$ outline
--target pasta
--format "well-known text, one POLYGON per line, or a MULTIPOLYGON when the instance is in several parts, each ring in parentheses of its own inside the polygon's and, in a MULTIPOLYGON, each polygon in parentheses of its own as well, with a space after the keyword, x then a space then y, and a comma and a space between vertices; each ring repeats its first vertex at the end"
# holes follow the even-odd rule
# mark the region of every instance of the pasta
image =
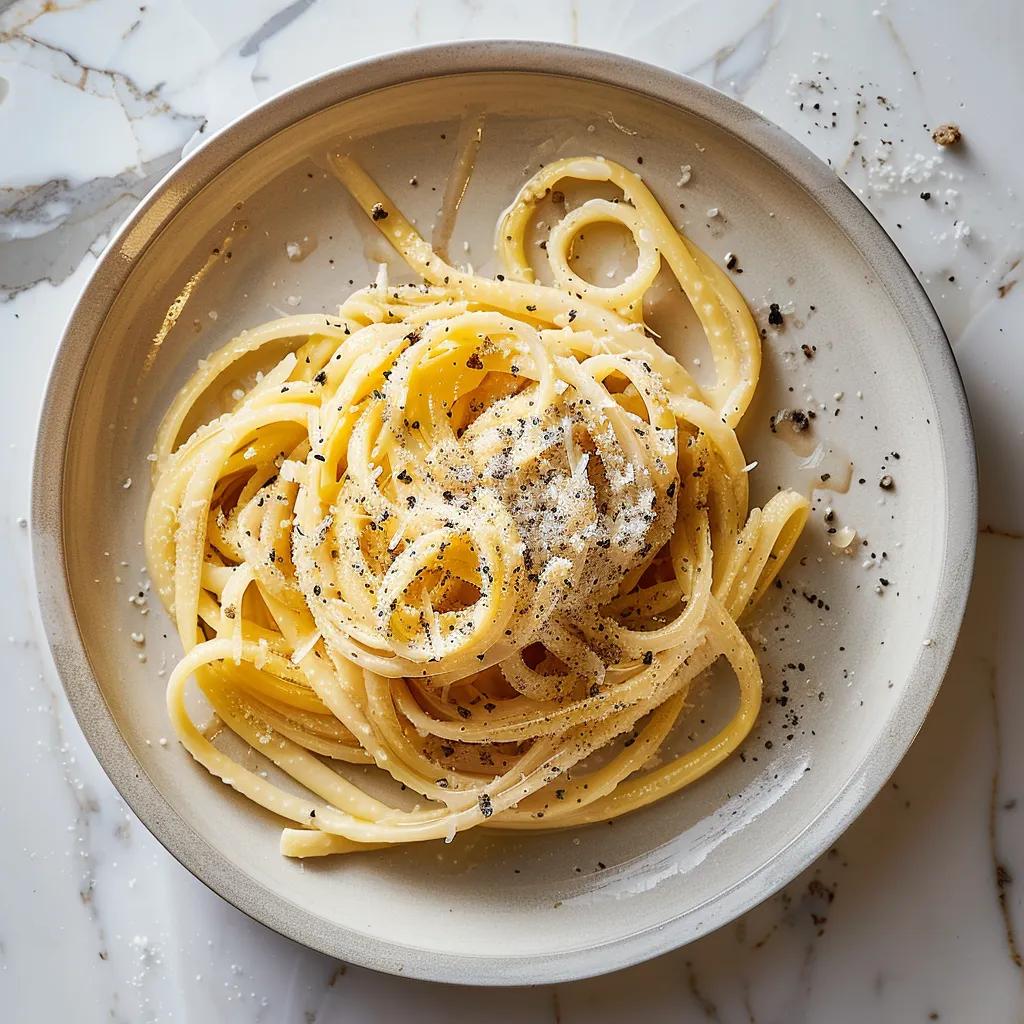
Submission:
POLYGON ((616 817, 677 791, 723 762, 750 732, 762 701, 760 666, 736 622, 766 592, 798 537, 809 511, 805 498, 786 490, 749 512, 747 468, 734 431, 756 388, 760 366, 759 334, 744 301, 723 270, 676 229, 638 176, 602 157, 572 158, 547 165, 524 186, 498 223, 496 249, 503 271, 490 279, 458 268, 437 254, 351 156, 333 156, 332 171, 422 281, 397 287, 383 277, 345 300, 337 316, 295 315, 246 331, 204 363, 176 397, 158 433, 145 540, 150 573, 177 626, 184 655, 168 679, 167 707, 179 740, 209 772, 284 820, 281 853, 303 858, 438 839, 478 826, 512 829, 563 828, 616 817), (701 386, 645 330, 643 299, 666 267, 695 310, 710 345, 715 380, 701 386), (658 760, 701 672, 723 657, 732 669, 739 694, 729 721, 711 740, 658 760), (607 221, 623 226, 637 246, 637 267, 623 280, 602 287, 571 269, 581 231, 607 221), (616 187, 621 199, 590 198, 574 207, 549 231, 544 252, 553 284, 538 283, 527 255, 527 236, 539 202, 569 179, 616 187), (233 758, 195 724, 185 697, 191 679, 224 726, 291 780, 277 784, 250 758, 233 758), (224 412, 191 430, 204 403, 235 385, 224 412), (243 372, 262 357, 263 373, 243 372))

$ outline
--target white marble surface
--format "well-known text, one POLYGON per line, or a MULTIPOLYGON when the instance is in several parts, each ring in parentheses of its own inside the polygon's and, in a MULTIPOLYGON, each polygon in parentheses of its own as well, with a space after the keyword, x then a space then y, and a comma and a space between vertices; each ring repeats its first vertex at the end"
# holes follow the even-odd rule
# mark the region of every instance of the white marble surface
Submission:
POLYGON ((0 1019, 7 1021, 371 1022, 390 1021, 686 1022, 707 1020, 733 1024, 884 1022, 1007 1022, 1024 1020, 1024 765, 1020 579, 1024 578, 1024 293, 1023 162, 1024 8, 1018 0, 843 0, 577 0, 372 0, 77 0, 19 0, 0 11, 0 417, 0 528, 7 569, 0 592, 4 624, 0 668, 6 693, 0 730, 0 1019), (978 568, 967 620, 952 670, 922 734, 891 783, 836 848, 768 903, 701 942, 624 973, 576 984, 493 993, 395 979, 339 964, 268 932, 207 891, 164 852, 120 801, 77 730, 48 659, 36 618, 27 529, 31 445, 46 371, 63 323, 107 235, 151 184, 200 137, 285 86, 346 61, 421 41, 490 36, 532 36, 617 50, 711 82, 779 122, 840 171, 889 230, 926 286, 949 332, 969 393, 977 428, 982 485, 978 568), (961 147, 940 152, 927 129, 952 119, 964 129, 961 147))

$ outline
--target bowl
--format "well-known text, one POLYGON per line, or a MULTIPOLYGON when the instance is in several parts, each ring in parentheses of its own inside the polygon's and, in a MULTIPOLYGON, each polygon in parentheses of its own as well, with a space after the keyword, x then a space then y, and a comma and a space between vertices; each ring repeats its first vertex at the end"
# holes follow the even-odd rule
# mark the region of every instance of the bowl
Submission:
MULTIPOLYGON (((955 362, 933 309, 891 240, 834 174, 781 129, 710 88, 644 64, 594 51, 534 42, 485 42, 431 47, 381 57, 326 74, 274 98, 215 135, 174 169, 143 201, 98 261, 59 346, 46 392, 34 465, 33 546, 42 618, 70 703, 99 761, 134 812, 181 863, 227 900, 271 928, 333 956, 395 974, 477 984, 548 983, 611 971, 689 942, 730 920, 774 892, 829 847, 882 787, 924 721, 950 657, 968 591, 975 543, 976 480, 969 414, 955 362), (740 755, 688 789, 614 822, 540 835, 486 833, 320 862, 288 861, 278 853, 278 823, 212 778, 168 736, 163 686, 178 649, 167 616, 146 593, 141 540, 152 438, 171 397, 200 360, 240 330, 285 313, 330 310, 392 256, 325 167, 329 147, 349 147, 425 231, 434 219, 465 125, 483 117, 482 143, 454 230, 452 252, 483 267, 490 258, 495 217, 537 165, 563 155, 595 152, 639 169, 667 209, 716 260, 734 253, 744 274, 735 279, 763 324, 772 301, 784 312, 784 327, 766 332, 762 387, 741 431, 756 500, 784 483, 815 491, 812 519, 773 597, 746 627, 764 666, 767 702, 740 755), (814 452, 795 450, 769 429, 772 413, 796 403, 816 410, 814 452), (848 492, 823 490, 826 463, 845 471, 853 464, 848 492), (834 529, 858 531, 847 553, 836 550, 834 529), (184 288, 188 301, 167 313, 184 288)), ((696 729, 722 711, 712 686, 690 711, 686 727, 696 729)))

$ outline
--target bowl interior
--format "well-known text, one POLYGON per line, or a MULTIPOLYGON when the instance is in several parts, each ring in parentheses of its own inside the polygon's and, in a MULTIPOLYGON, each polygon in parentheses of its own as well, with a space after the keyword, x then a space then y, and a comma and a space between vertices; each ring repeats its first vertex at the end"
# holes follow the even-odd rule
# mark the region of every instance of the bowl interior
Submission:
MULTIPOLYGON (((933 394, 900 314, 876 270, 809 193, 762 153, 696 114, 624 89, 551 75, 495 72, 420 80, 328 106, 249 150, 182 207, 140 255, 127 238, 117 257, 137 260, 90 349, 68 439, 62 510, 68 582, 89 662, 110 713, 139 767, 186 826, 235 867, 247 886, 289 905, 292 935, 357 961, 369 947, 392 951, 376 967, 487 981, 488 963, 514 964, 502 977, 539 978, 538 963, 650 932, 676 921, 675 942, 705 932, 757 898, 735 893, 754 874, 762 896, 799 867, 779 855, 824 814, 838 821, 865 796, 849 784, 903 713, 921 716, 929 694, 906 706, 908 680, 927 649, 944 557, 950 492, 933 394), (429 237, 460 142, 461 125, 481 114, 483 129, 478 158, 454 228, 451 258, 489 268, 496 217, 528 175, 559 155, 599 153, 638 170, 685 231, 718 260, 734 252, 744 273, 735 279, 764 326, 770 301, 780 303, 786 326, 767 332, 761 389, 741 432, 756 501, 788 484, 803 488, 854 463, 848 493, 815 490, 814 515, 778 589, 746 626, 763 664, 767 694, 759 723, 738 757, 676 796, 610 824, 539 835, 471 834, 385 853, 301 864, 278 855, 278 823, 208 776, 169 736, 162 689, 179 647, 154 595, 147 616, 129 599, 145 587, 141 538, 154 430, 174 393, 201 359, 243 328, 293 312, 332 311, 348 292, 372 279, 381 261, 399 274, 399 262, 325 170, 328 147, 350 148, 429 237), (769 429, 770 415, 783 407, 815 410, 808 438, 834 450, 823 465, 808 467, 790 439, 769 429), (170 303, 219 247, 167 336, 153 344, 170 303), (829 547, 829 526, 857 529, 853 555, 838 555, 829 547), (425 968, 415 949, 455 968, 425 968), (144 663, 131 633, 145 634, 144 663), (892 490, 878 487, 884 472, 895 478, 892 490), (484 958, 475 976, 468 957, 484 958)), ((706 730, 735 694, 724 672, 695 700, 685 731, 706 730)), ((684 329, 665 345, 699 359, 684 329)), ((162 834, 182 826, 151 821, 162 834)), ((179 202, 173 183, 161 202, 179 202)))

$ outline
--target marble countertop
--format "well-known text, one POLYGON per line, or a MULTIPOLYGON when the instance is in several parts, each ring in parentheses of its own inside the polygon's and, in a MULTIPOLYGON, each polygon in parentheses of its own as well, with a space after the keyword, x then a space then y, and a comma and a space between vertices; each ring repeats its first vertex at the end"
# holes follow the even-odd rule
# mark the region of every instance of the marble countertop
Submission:
POLYGON ((149 0, 0 0, 0 340, 3 346, 0 529, 8 571, 0 590, 4 625, 0 669, 8 695, 0 726, 0 1017, 7 1021, 219 1022, 524 1021, 600 1024, 640 1015, 646 1023, 708 1021, 735 1024, 882 1022, 1015 1022, 1024 1019, 1024 771, 1021 625, 1024 615, 1024 414, 1024 192, 1022 123, 1024 8, 1017 0, 853 0, 838 5, 809 0, 493 0, 149 0), (165 853, 120 800, 82 739, 52 668, 36 616, 27 524, 31 448, 46 371, 66 317, 108 235, 156 180, 202 137, 276 91, 338 64, 406 45, 448 39, 508 36, 570 41, 636 56, 716 85, 781 124, 836 169, 883 223, 922 280, 950 335, 975 416, 981 477, 981 513, 977 571, 965 625, 949 676, 919 738, 891 782, 833 850, 768 902, 702 941, 637 968, 586 982, 497 992, 430 985, 345 966, 269 932, 214 896, 165 853), (940 150, 929 131, 943 121, 962 127, 961 145, 940 150))

